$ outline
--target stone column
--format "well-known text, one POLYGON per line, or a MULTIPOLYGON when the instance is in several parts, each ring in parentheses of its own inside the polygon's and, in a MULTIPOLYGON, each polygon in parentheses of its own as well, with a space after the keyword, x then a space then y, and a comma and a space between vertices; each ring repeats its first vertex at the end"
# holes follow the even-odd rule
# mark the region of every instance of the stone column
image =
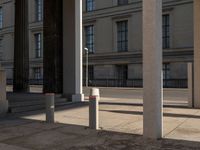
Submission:
POLYGON ((194 95, 193 90, 194 92, 193 87, 194 83, 193 76, 193 63, 188 63, 187 65, 188 79, 188 107, 194 107, 194 100, 193 102, 194 98, 194 95))
POLYGON ((84 97, 82 93, 82 0, 63 0, 63 91, 64 95, 73 101, 83 101, 84 97))
POLYGON ((194 107, 196 108, 200 108, 200 1, 198 0, 194 0, 194 107))
POLYGON ((44 85, 43 89, 44 93, 62 93, 63 83, 63 78, 62 74, 63 70, 62 63, 63 65, 63 47, 62 32, 63 34, 62 25, 62 13, 63 15, 62 8, 62 0, 44 0, 44 51, 44 60, 43 58, 44 66, 44 85))
POLYGON ((143 98, 144 107, 143 126, 143 131, 144 137, 149 138, 157 139, 162 138, 163 134, 163 92, 162 85, 163 87, 162 80, 162 0, 143 0, 143 85, 144 89, 143 98))
POLYGON ((2 69, 0 65, 0 117, 1 115, 6 113, 8 109, 8 102, 6 98, 6 75, 5 70, 2 69))
POLYGON ((15 3, 15 24, 14 51, 14 76, 13 91, 16 92, 29 92, 29 39, 28 20, 28 1, 26 0, 16 0, 15 3))

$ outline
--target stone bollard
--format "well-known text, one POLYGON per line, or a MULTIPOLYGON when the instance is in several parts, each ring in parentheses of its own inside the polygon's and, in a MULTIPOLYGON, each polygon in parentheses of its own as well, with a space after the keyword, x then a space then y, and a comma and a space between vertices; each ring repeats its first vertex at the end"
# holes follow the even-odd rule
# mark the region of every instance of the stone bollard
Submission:
POLYGON ((188 107, 193 108, 194 106, 194 82, 193 73, 194 75, 193 70, 194 72, 193 67, 193 63, 188 63, 188 69, 187 67, 188 73, 188 107))
POLYGON ((48 93, 45 95, 46 101, 46 122, 49 123, 54 123, 54 116, 55 102, 55 94, 53 93, 48 93))
POLYGON ((6 74, 5 70, 2 69, 0 65, 0 116, 3 115, 5 115, 7 113, 8 109, 8 100, 6 98, 6 74))
POLYGON ((89 127, 92 129, 98 130, 99 128, 99 102, 100 98, 99 93, 99 89, 95 88, 91 89, 89 100, 89 127))

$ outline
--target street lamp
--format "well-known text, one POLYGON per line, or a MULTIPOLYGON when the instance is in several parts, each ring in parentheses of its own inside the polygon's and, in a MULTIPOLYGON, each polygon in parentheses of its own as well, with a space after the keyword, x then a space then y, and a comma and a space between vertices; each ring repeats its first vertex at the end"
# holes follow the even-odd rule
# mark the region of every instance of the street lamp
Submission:
POLYGON ((84 48, 86 55, 86 78, 85 83, 86 81, 86 87, 88 87, 88 58, 89 52, 88 48, 84 48))

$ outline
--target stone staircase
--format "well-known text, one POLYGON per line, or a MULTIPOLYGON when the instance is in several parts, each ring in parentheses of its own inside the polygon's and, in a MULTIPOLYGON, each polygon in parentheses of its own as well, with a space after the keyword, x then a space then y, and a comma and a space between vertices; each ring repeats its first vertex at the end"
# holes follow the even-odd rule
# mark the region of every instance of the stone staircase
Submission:
MULTIPOLYGON (((32 111, 45 109, 45 95, 43 94, 28 93, 26 94, 8 93, 7 92, 7 97, 9 104, 9 113, 18 113, 32 111)), ((60 95, 56 95, 55 98, 55 107, 63 106, 69 104, 69 103, 66 98, 62 98, 62 96, 60 95)))

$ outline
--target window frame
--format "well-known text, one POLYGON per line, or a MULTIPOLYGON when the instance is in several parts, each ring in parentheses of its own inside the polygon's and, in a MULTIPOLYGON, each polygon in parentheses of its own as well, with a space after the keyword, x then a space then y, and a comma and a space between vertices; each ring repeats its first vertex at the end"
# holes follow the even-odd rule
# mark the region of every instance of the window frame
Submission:
POLYGON ((91 12, 95 10, 95 0, 87 0, 85 1, 86 3, 86 9, 85 7, 86 11, 87 12, 91 12))
POLYGON ((3 59, 3 40, 0 36, 0 61, 4 60, 3 59))
POLYGON ((163 70, 162 68, 163 72, 163 79, 166 80, 170 79, 170 63, 163 63, 163 70))
POLYGON ((127 52, 128 50, 129 44, 128 46, 129 42, 128 44, 129 39, 127 38, 129 38, 128 35, 128 25, 129 27, 128 22, 130 21, 126 20, 119 20, 121 21, 117 21, 116 24, 117 28, 116 33, 117 31, 116 37, 117 35, 116 39, 117 37, 117 44, 115 45, 117 45, 116 49, 117 47, 117 52, 127 52))
POLYGON ((35 48, 35 58, 42 58, 42 34, 43 33, 39 32, 34 34, 35 48))
POLYGON ((3 27, 3 8, 4 7, 0 6, 0 29, 4 28, 3 27))
POLYGON ((35 20, 36 22, 40 22, 43 21, 43 0, 35 0, 35 20))
POLYGON ((122 64, 120 65, 116 65, 116 74, 117 72, 116 77, 118 80, 128 80, 128 65, 126 64, 122 64))
POLYGON ((42 68, 40 67, 34 67, 33 70, 33 76, 35 80, 39 80, 42 79, 42 68))
POLYGON ((129 1, 127 0, 117 0, 117 5, 120 6, 129 4, 129 1))
POLYGON ((94 34, 95 30, 95 27, 92 23, 91 25, 87 25, 83 28, 85 28, 85 47, 88 48, 90 54, 96 53, 95 52, 95 32, 94 34))
POLYGON ((162 17, 162 37, 163 49, 169 49, 170 47, 171 40, 170 42, 171 39, 170 34, 170 14, 166 13, 168 14, 163 14, 162 17))

